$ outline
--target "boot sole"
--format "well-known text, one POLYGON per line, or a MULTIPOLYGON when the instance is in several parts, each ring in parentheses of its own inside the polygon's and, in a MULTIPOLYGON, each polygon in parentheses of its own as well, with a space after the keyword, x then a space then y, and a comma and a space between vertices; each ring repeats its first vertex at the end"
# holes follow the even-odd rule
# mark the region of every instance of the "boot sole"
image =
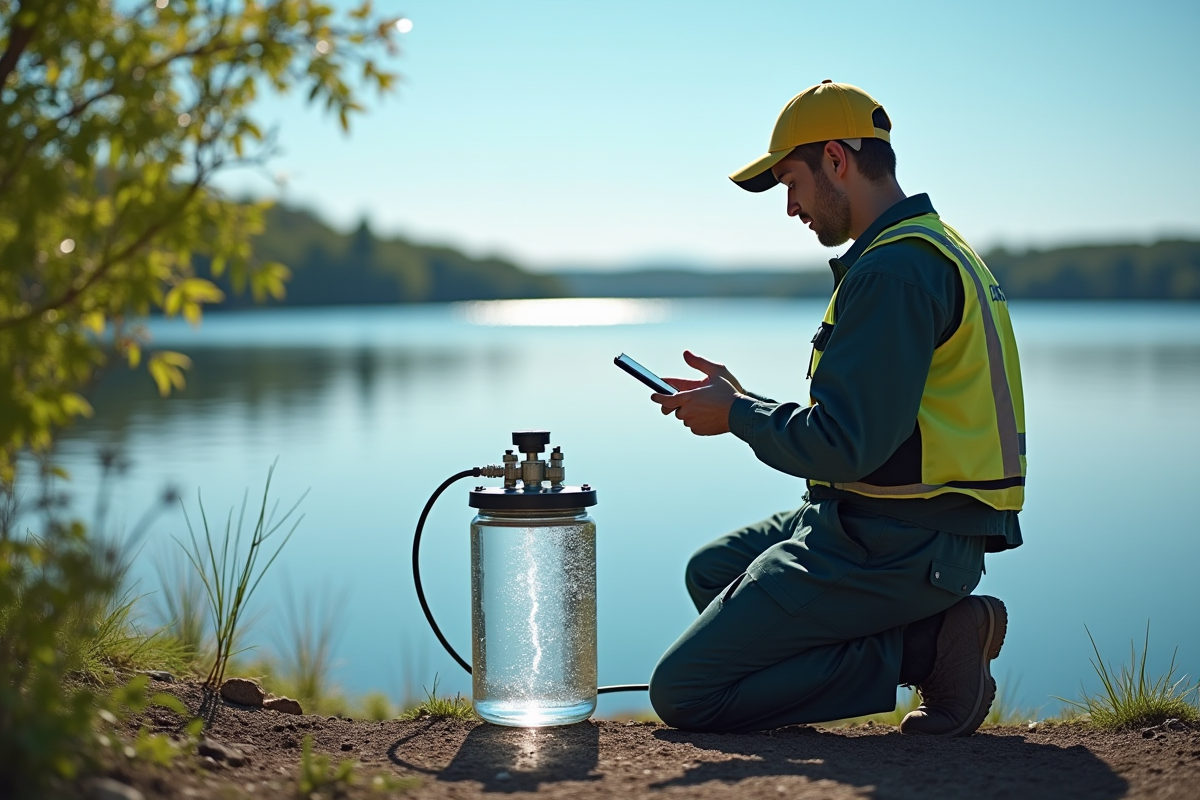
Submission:
POLYGON ((988 634, 983 647, 984 651, 980 669, 981 687, 973 713, 961 727, 943 735, 948 736, 970 736, 980 727, 990 711, 996 695, 996 683, 990 672, 990 662, 999 656, 1006 636, 1008 620, 1007 610, 1003 602, 996 598, 988 596, 979 596, 975 598, 983 602, 988 614, 988 634))

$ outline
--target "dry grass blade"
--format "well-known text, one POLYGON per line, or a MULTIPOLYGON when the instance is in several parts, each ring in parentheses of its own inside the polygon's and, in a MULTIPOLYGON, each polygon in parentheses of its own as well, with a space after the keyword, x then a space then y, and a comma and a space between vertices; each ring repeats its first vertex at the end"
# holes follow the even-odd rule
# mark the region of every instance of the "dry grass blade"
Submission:
POLYGON ((179 542, 199 577, 207 598, 213 637, 213 662, 203 684, 207 687, 220 686, 230 659, 235 655, 234 644, 249 601, 266 573, 303 519, 303 515, 296 519, 270 552, 265 547, 290 519, 306 495, 307 490, 288 511, 276 520, 278 502, 268 510, 270 488, 276 464, 271 464, 257 517, 244 554, 242 550, 243 531, 248 503, 248 491, 244 496, 235 531, 232 508, 227 516, 224 532, 219 541, 213 534, 198 490, 198 501, 204 532, 204 547, 200 543, 185 507, 184 514, 189 533, 191 547, 179 542))

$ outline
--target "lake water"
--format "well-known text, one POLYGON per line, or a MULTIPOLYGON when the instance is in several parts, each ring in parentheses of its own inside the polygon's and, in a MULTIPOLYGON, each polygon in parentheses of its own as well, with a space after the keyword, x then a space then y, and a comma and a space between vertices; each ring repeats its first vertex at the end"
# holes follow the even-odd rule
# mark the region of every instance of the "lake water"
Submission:
MULTIPOLYGON (((646 400, 649 393, 610 363, 625 350, 659 374, 686 374, 679 355, 685 347, 730 365, 745 386, 777 398, 804 399, 810 336, 824 310, 823 301, 659 301, 569 300, 501 302, 422 307, 268 310, 210 315, 198 331, 172 320, 150 323, 156 346, 181 349, 195 359, 187 390, 161 401, 146 374, 112 369, 92 395, 97 414, 65 435, 60 454, 81 512, 95 500, 99 449, 116 445, 131 465, 116 487, 113 513, 131 524, 167 483, 179 488, 193 513, 199 486, 210 515, 222 516, 245 492, 260 493, 267 468, 278 457, 274 496, 287 503, 311 488, 302 506, 305 518, 255 600, 263 615, 249 638, 268 650, 278 641, 286 586, 314 599, 346 594, 337 679, 350 692, 380 689, 398 699, 439 677, 441 690, 469 692, 469 679, 440 649, 421 616, 408 567, 413 525, 430 491, 454 471, 498 461, 513 429, 546 428, 566 454, 568 482, 597 486, 600 682, 645 682, 659 655, 694 616, 682 584, 682 570, 691 551, 717 535, 801 502, 802 482, 767 468, 735 437, 697 438, 646 400)), ((1200 673, 1200 521, 1200 305, 1013 302, 1012 313, 1023 360, 1029 435, 1029 482, 1022 549, 991 557, 979 591, 1003 597, 1012 615, 1008 641, 996 668, 1026 705, 1056 710, 1052 695, 1075 697, 1081 682, 1095 688, 1085 623, 1109 658, 1122 657, 1151 620, 1151 664, 1163 668, 1176 645, 1183 671, 1200 673)), ((447 492, 430 518, 423 560, 429 599, 450 639, 469 654, 469 520, 466 493, 469 481, 447 492)), ((174 549, 171 535, 186 535, 181 514, 174 510, 160 519, 134 568, 143 592, 156 589, 153 556, 174 549)), ((600 714, 648 707, 644 694, 603 697, 600 714)))

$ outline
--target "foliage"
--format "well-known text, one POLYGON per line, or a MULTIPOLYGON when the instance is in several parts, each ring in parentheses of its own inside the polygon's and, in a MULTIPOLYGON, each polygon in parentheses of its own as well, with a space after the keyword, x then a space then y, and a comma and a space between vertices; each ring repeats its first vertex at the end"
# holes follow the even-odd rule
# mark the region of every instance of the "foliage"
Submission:
MULTIPOLYGON (((93 733, 98 716, 115 723, 124 708, 139 712, 152 702, 186 714, 176 699, 163 695, 146 698, 147 677, 141 675, 108 696, 97 683, 111 677, 113 666, 132 666, 163 648, 162 642, 130 630, 128 616, 133 601, 127 596, 114 600, 125 567, 118 548, 89 539, 81 522, 61 522, 55 513, 45 513, 41 534, 18 530, 18 508, 12 487, 0 487, 0 797, 40 797, 53 777, 69 779, 93 763, 97 741, 93 733)), ((145 736, 145 748, 160 747, 145 736)))
POLYGON ((415 707, 408 710, 398 718, 408 720, 429 717, 454 719, 472 721, 476 718, 471 702, 459 694, 452 697, 442 697, 437 695, 438 685, 438 679, 435 675, 432 690, 426 690, 426 699, 415 707))
POLYGON ((71 692, 64 687, 71 667, 60 643, 64 640, 87 640, 95 635, 94 621, 116 587, 115 552, 99 552, 87 540, 81 523, 53 524, 39 536, 14 531, 16 504, 10 491, 0 496, 4 506, 0 518, 0 766, 0 796, 35 795, 53 774, 69 779, 82 767, 85 751, 81 746, 91 732, 96 695, 84 687, 71 692))
POLYGON ((277 520, 278 502, 268 511, 269 493, 275 465, 269 468, 259 511, 244 554, 241 547, 249 494, 246 490, 238 517, 235 533, 233 527, 233 507, 227 516, 224 532, 219 540, 214 537, 198 490, 198 503, 204 530, 204 549, 200 545, 185 506, 183 510, 190 537, 190 547, 178 540, 203 585, 208 603, 210 624, 214 634, 213 661, 203 685, 211 687, 220 685, 231 658, 235 654, 234 645, 249 602, 263 577, 303 520, 303 515, 298 517, 260 568, 259 561, 264 555, 264 546, 290 519, 308 492, 277 520))
POLYGON ((350 115, 363 109, 355 86, 391 90, 396 76, 380 68, 380 56, 395 53, 396 27, 374 13, 369 2, 344 15, 314 0, 164 0, 123 3, 112 0, 0 0, 0 97, 3 101, 0 143, 0 481, 13 479, 15 454, 23 447, 45 450, 55 430, 91 410, 80 392, 114 354, 134 368, 144 361, 163 395, 183 385, 187 356, 166 351, 143 354, 146 339, 131 321, 157 310, 198 322, 204 305, 223 298, 213 279, 256 298, 282 297, 288 270, 281 264, 254 259, 247 240, 262 229, 263 206, 232 202, 212 185, 215 177, 235 166, 262 167, 275 147, 252 113, 259 94, 303 91, 348 128, 350 115))
POLYGON ((1106 665, 1089 630, 1085 627, 1095 655, 1090 661, 1102 683, 1103 691, 1094 695, 1081 688, 1081 700, 1075 701, 1057 698, 1089 716, 1092 723, 1102 728, 1113 730, 1141 728, 1157 725, 1169 719, 1193 722, 1200 719, 1200 711, 1194 698, 1200 689, 1200 684, 1188 686, 1186 675, 1175 679, 1177 647, 1166 673, 1155 677, 1148 677, 1146 667, 1149 639, 1149 621, 1142 650, 1139 656, 1131 639, 1130 662, 1115 668, 1110 664, 1106 665))

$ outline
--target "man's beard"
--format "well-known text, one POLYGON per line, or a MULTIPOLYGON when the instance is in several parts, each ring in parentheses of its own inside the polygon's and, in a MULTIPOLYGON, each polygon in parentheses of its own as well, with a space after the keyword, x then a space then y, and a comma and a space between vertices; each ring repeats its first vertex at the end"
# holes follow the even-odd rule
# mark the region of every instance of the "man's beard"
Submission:
POLYGON ((813 222, 812 226, 821 245, 828 247, 836 247, 843 244, 850 238, 851 220, 851 207, 847 196, 831 183, 821 168, 813 171, 816 195, 814 205, 808 213, 813 222))

